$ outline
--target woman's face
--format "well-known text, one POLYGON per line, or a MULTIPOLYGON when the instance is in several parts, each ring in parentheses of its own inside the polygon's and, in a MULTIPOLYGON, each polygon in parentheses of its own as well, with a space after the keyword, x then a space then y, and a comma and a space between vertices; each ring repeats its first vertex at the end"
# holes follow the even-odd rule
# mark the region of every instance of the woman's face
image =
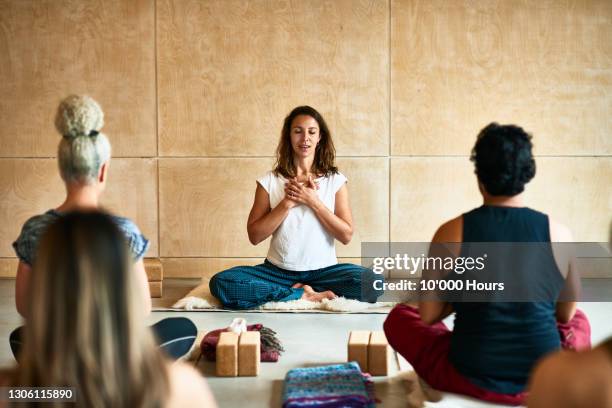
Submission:
POLYGON ((291 143, 294 155, 297 158, 304 158, 315 155, 316 147, 320 140, 320 131, 318 122, 313 117, 306 115, 298 115, 293 120, 291 124, 290 133, 291 143))

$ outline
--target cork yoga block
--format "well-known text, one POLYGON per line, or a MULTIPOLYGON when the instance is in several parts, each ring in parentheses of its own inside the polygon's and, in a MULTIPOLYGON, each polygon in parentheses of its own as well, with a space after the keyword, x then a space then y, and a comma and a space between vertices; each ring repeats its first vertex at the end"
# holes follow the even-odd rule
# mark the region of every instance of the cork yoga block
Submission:
POLYGON ((371 333, 368 348, 368 372, 373 376, 387 376, 391 367, 392 352, 389 346, 384 332, 380 331, 375 331, 371 333))
POLYGON ((153 298, 161 298, 163 294, 163 284, 160 280, 156 282, 149 282, 150 297, 153 298))
POLYGON ((160 260, 156 258, 145 258, 144 263, 145 269, 149 283, 150 293, 150 298, 158 298, 162 297, 163 293, 163 267, 160 260))
POLYGON ((368 372, 368 348, 370 336, 370 331, 351 331, 349 336, 348 347, 348 361, 356 361, 359 365, 363 372, 368 372))
POLYGON ((255 331, 242 332, 239 338, 238 351, 238 376, 256 376, 259 374, 260 362, 260 332, 255 331))
POLYGON ((156 258, 145 258, 143 262, 144 262, 145 271, 148 279, 148 281, 163 281, 163 268, 162 264, 160 260, 156 258))
POLYGON ((387 376, 392 366, 393 356, 393 352, 388 344, 385 334, 381 331, 351 331, 349 336, 348 349, 348 361, 356 361, 360 366, 363 372, 367 372, 374 376, 387 376))
POLYGON ((237 333, 229 332, 222 332, 220 335, 216 350, 216 375, 223 377, 234 377, 238 375, 238 350, 239 336, 237 333))
POLYGON ((221 332, 216 350, 216 372, 217 376, 225 377, 246 376, 257 376, 259 373, 261 356, 260 351, 261 346, 260 333, 255 331, 250 331, 239 334, 232 332, 221 332))

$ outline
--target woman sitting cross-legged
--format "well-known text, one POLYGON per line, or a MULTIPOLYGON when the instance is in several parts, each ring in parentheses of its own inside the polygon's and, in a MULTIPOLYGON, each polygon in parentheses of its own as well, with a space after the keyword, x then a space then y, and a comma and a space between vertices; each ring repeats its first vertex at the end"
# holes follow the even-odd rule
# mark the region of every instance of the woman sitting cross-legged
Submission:
POLYGON ((374 282, 384 279, 363 266, 345 263, 337 264, 334 241, 338 240, 347 245, 353 235, 353 225, 345 176, 339 172, 335 164, 335 151, 330 132, 322 116, 312 107, 302 106, 294 109, 285 119, 277 152, 277 161, 274 169, 258 179, 254 202, 249 216, 247 229, 250 242, 255 245, 272 236, 267 258, 264 263, 256 266, 239 266, 220 272, 212 277, 209 284, 211 293, 219 299, 226 308, 243 309, 252 308, 270 301, 286 301, 300 299, 319 301, 339 296, 374 303, 382 292, 374 289, 374 282))
MULTIPOLYGON (((133 269, 132 255, 113 216, 93 211, 67 213, 50 224, 43 234, 30 282, 30 299, 25 308, 30 319, 24 329, 23 343, 18 366, 1 377, 0 385, 15 387, 73 387, 74 402, 51 405, 58 406, 123 408, 153 407, 216 407, 206 382, 198 372, 183 362, 172 362, 155 344, 151 331, 143 322, 147 313, 145 299, 149 296, 133 269)), ((18 406, 41 406, 36 401, 18 406)))
MULTIPOLYGON (((20 234, 13 246, 19 259, 16 281, 15 298, 17 311, 26 319, 30 318, 27 306, 33 296, 30 290, 30 282, 32 278, 32 266, 35 262, 40 238, 48 226, 60 218, 67 212, 77 210, 90 210, 99 208, 99 200, 106 186, 111 158, 111 146, 106 136, 100 132, 104 122, 102 110, 96 101, 89 97, 72 95, 64 99, 58 107, 55 124, 61 136, 58 148, 58 161, 60 174, 65 184, 67 194, 64 202, 56 208, 30 218, 23 226, 20 234)), ((191 321, 183 317, 162 319, 153 326, 159 344, 170 357, 179 358, 190 349, 197 335, 197 329, 191 321)), ((123 238, 127 242, 134 265, 133 271, 144 293, 150 293, 143 260, 149 244, 134 222, 124 217, 111 216, 123 234, 123 238)), ((18 356, 23 328, 17 328, 10 336, 10 344, 16 358, 18 356)), ((151 311, 151 299, 147 296, 142 298, 143 306, 147 313, 151 311)), ((79 293, 75 291, 74 296, 79 297, 79 293)))
POLYGON ((475 243, 504 243, 510 251, 501 251, 503 262, 496 263, 494 270, 506 285, 518 280, 532 282, 529 291, 544 293, 547 297, 502 301, 445 301, 441 298, 420 300, 418 309, 404 304, 396 306, 387 317, 384 328, 389 344, 409 361, 419 377, 435 389, 472 396, 486 401, 516 405, 524 403, 529 375, 538 360, 561 347, 580 350, 590 347, 590 327, 586 316, 576 308, 575 298, 566 299, 562 286, 575 272, 572 260, 559 255, 553 250, 551 242, 571 242, 571 234, 566 227, 550 219, 547 215, 524 206, 521 195, 525 184, 535 176, 535 163, 532 153, 531 136, 518 126, 502 126, 493 123, 483 129, 478 136, 471 158, 475 164, 483 205, 451 220, 439 227, 432 240, 432 247, 437 243, 463 243, 456 246, 463 256, 471 252, 475 243), (441 320, 455 312, 453 331, 449 330, 441 320), (538 263, 528 263, 533 259, 526 248, 534 247, 538 263), (509 243, 525 245, 521 251, 514 251, 509 243))

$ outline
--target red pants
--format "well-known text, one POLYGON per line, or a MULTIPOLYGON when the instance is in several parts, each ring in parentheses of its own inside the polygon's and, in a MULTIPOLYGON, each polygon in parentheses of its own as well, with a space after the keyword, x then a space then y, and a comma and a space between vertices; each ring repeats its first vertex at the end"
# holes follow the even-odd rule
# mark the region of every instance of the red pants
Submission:
MULTIPOLYGON (((416 308, 406 305, 400 304, 390 312, 384 324, 384 330, 389 344, 407 360, 413 367, 416 373, 431 387, 438 390, 466 395, 489 402, 511 405, 520 405, 525 402, 526 392, 515 394, 500 394, 484 389, 473 384, 456 370, 448 358, 452 333, 442 321, 429 326, 423 323, 416 308)), ((557 323, 563 348, 579 350, 590 348, 590 324, 582 311, 577 310, 573 319, 567 324, 557 323)))

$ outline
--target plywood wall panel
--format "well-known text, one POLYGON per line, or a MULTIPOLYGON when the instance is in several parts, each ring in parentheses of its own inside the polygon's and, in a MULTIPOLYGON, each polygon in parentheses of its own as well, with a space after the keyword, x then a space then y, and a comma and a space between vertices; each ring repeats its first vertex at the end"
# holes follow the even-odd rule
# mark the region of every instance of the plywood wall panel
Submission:
MULTIPOLYGON (((429 241, 440 224, 482 204, 482 199, 478 191, 476 177, 473 173, 473 166, 466 157, 433 157, 427 158, 393 158, 391 166, 391 241, 429 241)), ((576 242, 608 242, 612 224, 612 189, 609 182, 612 176, 612 158, 540 157, 536 159, 537 175, 526 187, 524 197, 525 205, 548 214, 571 229, 576 242)))
POLYGON ((265 241, 256 246, 249 244, 246 228, 247 219, 253 202, 257 178, 264 175, 272 166, 272 160, 267 158, 251 159, 229 158, 231 159, 160 159, 160 229, 162 257, 208 256, 221 257, 261 257, 266 255, 269 241, 265 241))
POLYGON ((344 257, 361 257, 361 242, 383 242, 388 240, 389 234, 389 158, 339 158, 338 163, 340 171, 348 177, 349 200, 352 211, 354 223, 354 233, 351 242, 346 246, 336 240, 337 255, 344 257))
POLYGON ((158 216, 157 211, 158 207, 157 186, 157 161, 153 159, 116 158, 112 160, 109 169, 109 175, 106 190, 101 197, 101 205, 113 213, 129 218, 136 223, 140 230, 150 242, 150 246, 145 256, 150 257, 155 257, 159 256, 158 245, 158 216))
POLYGON ((525 193, 525 200, 528 205, 547 213, 552 217, 570 228, 576 242, 610 242, 612 231, 612 157, 547 157, 545 158, 536 158, 537 174, 531 183, 527 185, 525 193))
POLYGON ((391 0, 391 124, 391 149, 393 155, 463 155, 468 153, 479 130, 490 122, 517 123, 535 135, 536 153, 542 155, 612 155, 612 41, 612 3, 606 0, 554 1, 507 1, 503 0, 451 1, 391 0))
POLYGON ((612 235, 612 167, 612 2, 604 0, 472 0, 245 0, 0 0, 0 124, 0 254, 0 276, 12 276, 15 259, 11 245, 26 218, 61 204, 65 193, 54 158, 59 138, 52 123, 58 101, 69 93, 88 93, 100 102, 106 114, 105 130, 114 146, 109 182, 101 203, 113 212, 132 218, 152 243, 147 257, 162 256, 170 277, 202 276, 243 262, 259 262, 267 253, 269 240, 253 247, 248 241, 245 224, 252 204, 256 178, 271 168, 284 116, 296 105, 311 104, 326 117, 335 141, 340 169, 347 177, 356 233, 348 246, 336 243, 340 261, 359 256, 362 241, 428 241, 441 223, 481 203, 469 154, 479 130, 489 122, 517 123, 533 134, 539 174, 526 190, 525 203, 567 224, 579 241, 608 241, 612 235))
POLYGON ((166 156, 264 156, 273 154, 285 116, 295 106, 308 104, 319 110, 329 123, 339 155, 386 155, 388 151, 389 108, 388 99, 388 2, 383 0, 291 1, 256 1, 234 0, 183 1, 159 0, 158 5, 158 74, 160 154, 166 156))
MULTIPOLYGON (((0 257, 15 257, 11 244, 18 236, 25 221, 35 215, 59 206, 65 200, 65 188, 59 175, 55 159, 0 159, 0 194, 3 198, 0 202, 0 222, 3 227, 0 231, 0 257)), ((150 241, 150 248, 146 256, 158 256, 157 242, 156 162, 152 159, 114 159, 111 163, 107 188, 101 198, 101 205, 114 213, 131 218, 150 241)))
POLYGON ((0 1, 0 79, 0 124, 0 157, 47 157, 55 155, 59 137, 53 125, 56 107, 62 98, 73 93, 90 95, 100 103, 106 115, 104 131, 110 138, 115 156, 154 156, 156 152, 155 49, 154 26, 154 0, 73 0, 67 1, 45 0, 0 1))
POLYGON ((481 201, 472 164, 467 157, 422 157, 418 158, 391 158, 391 242, 426 242, 430 241, 439 225, 463 212, 480 205, 481 201))
POLYGON ((12 257, 16 256, 12 247, 12 243, 18 236, 25 221, 34 215, 42 213, 61 204, 65 197, 65 189, 57 168, 57 162, 53 159, 0 159, 0 203, 0 250, 0 257, 12 257))

